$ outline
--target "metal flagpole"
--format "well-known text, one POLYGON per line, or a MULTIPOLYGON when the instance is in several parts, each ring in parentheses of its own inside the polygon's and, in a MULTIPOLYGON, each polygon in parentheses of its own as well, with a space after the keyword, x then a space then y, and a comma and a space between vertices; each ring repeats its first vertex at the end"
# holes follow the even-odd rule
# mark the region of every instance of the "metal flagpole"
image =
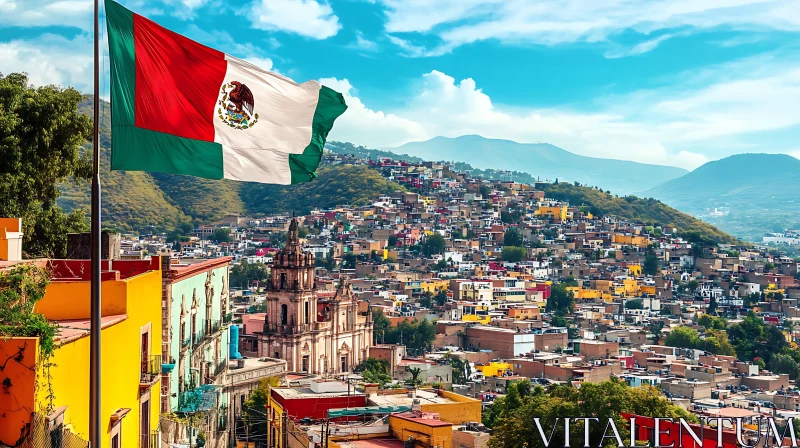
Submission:
POLYGON ((89 434, 90 448, 101 447, 101 371, 100 367, 101 349, 101 224, 100 157, 99 143, 100 95, 99 83, 100 71, 99 12, 99 0, 94 0, 94 99, 93 128, 93 172, 91 192, 91 304, 90 349, 89 434))

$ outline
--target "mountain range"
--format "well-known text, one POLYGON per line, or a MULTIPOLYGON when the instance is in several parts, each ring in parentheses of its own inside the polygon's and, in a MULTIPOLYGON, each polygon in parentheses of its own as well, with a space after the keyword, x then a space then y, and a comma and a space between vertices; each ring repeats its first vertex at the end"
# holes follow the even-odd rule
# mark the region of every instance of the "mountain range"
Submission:
POLYGON ((491 139, 475 135, 467 135, 455 138, 438 137, 425 141, 408 143, 395 148, 385 148, 393 153, 419 157, 429 160, 440 160, 464 162, 480 169, 517 170, 531 174, 535 178, 553 181, 557 179, 599 187, 620 195, 624 195, 648 189, 667 181, 685 175, 689 171, 676 167, 646 164, 620 160, 589 157, 576 154, 547 143, 519 143, 507 140, 491 139))
POLYGON ((645 190, 640 196, 657 198, 672 206, 702 219, 734 235, 750 241, 760 241, 765 232, 776 232, 789 228, 796 229, 800 227, 800 160, 785 154, 740 154, 707 163, 685 175, 645 190))

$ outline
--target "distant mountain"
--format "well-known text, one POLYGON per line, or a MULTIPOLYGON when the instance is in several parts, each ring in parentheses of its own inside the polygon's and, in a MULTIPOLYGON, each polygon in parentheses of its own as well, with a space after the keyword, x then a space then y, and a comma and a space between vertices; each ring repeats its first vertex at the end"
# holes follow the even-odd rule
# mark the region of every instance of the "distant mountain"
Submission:
POLYGON ((575 154, 553 145, 544 143, 536 144, 519 143, 507 140, 490 139, 475 135, 467 135, 455 138, 438 137, 422 142, 407 143, 397 148, 384 148, 395 153, 425 158, 427 160, 448 160, 464 162, 481 169, 491 168, 495 169, 523 171, 543 180, 576 181, 582 184, 600 187, 622 195, 645 190, 667 181, 682 176, 688 172, 684 169, 666 166, 644 164, 636 162, 588 157, 575 154))
POLYGON ((765 232, 778 231, 788 228, 800 228, 800 160, 784 154, 740 154, 707 163, 682 177, 668 181, 646 191, 641 195, 657 198, 672 206, 692 214, 736 236, 758 243, 765 232))

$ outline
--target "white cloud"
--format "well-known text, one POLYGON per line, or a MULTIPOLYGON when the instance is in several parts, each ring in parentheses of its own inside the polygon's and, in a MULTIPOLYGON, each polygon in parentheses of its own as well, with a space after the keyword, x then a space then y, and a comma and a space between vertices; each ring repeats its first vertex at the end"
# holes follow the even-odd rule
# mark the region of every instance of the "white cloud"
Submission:
POLYGON ((253 3, 248 15, 254 28, 275 31, 284 31, 316 39, 325 39, 336 35, 341 28, 338 17, 334 13, 331 7, 325 2, 313 0, 260 0, 253 3))
POLYGON ((79 0, 0 0, 0 26, 19 26, 23 27, 40 26, 50 26, 57 25, 81 28, 87 30, 92 27, 93 6, 92 2, 79 0))
POLYGON ((92 40, 87 36, 79 36, 72 39, 67 39, 61 36, 46 34, 36 39, 30 40, 16 40, 0 43, 0 72, 4 73, 17 72, 27 72, 31 83, 38 85, 56 84, 64 87, 71 86, 85 92, 90 91, 92 85, 93 71, 92 40))
MULTIPOLYGON (((495 105, 490 97, 470 78, 459 81, 444 73, 434 70, 422 76, 420 87, 406 106, 388 111, 372 110, 360 100, 349 82, 330 86, 344 92, 350 108, 335 126, 332 138, 375 147, 389 147, 439 136, 454 137, 467 134, 525 142, 548 142, 583 155, 669 165, 693 169, 709 160, 706 150, 712 148, 718 154, 728 155, 738 150, 800 153, 795 148, 753 147, 741 138, 757 132, 774 131, 800 125, 800 112, 795 105, 800 103, 800 65, 785 67, 772 65, 768 67, 754 67, 739 79, 722 81, 702 88, 680 92, 657 90, 616 98, 599 112, 582 113, 563 108, 544 109, 512 108, 495 105)), ((723 65, 718 70, 729 70, 729 65, 723 65)))
MULTIPOLYGON (((435 34, 443 40, 442 48, 447 49, 478 41, 493 39, 508 42, 530 42, 548 45, 580 41, 591 42, 607 41, 610 36, 623 30, 631 29, 647 35, 656 31, 685 27, 704 29, 725 26, 740 28, 800 31, 800 11, 795 0, 592 0, 539 0, 535 2, 524 0, 383 0, 387 17, 386 30, 391 33, 414 32, 435 34)), ((648 51, 663 40, 651 39, 638 48, 638 52, 648 51)))
POLYGON ((379 50, 379 46, 376 41, 372 41, 364 37, 362 31, 356 31, 356 40, 348 47, 358 50, 366 52, 375 52, 379 50))
POLYGON ((407 141, 424 139, 429 136, 422 125, 411 120, 389 113, 372 110, 365 106, 355 94, 355 90, 347 79, 324 78, 319 81, 323 84, 335 90, 343 95, 348 106, 347 111, 336 121, 330 139, 360 143, 368 143, 376 147, 398 145, 407 141))
POLYGON ((428 49, 422 46, 416 45, 408 40, 391 35, 386 35, 392 43, 400 47, 404 56, 413 57, 420 57, 439 56, 451 50, 445 46, 441 46, 433 49, 428 49))
POLYGON ((674 37, 672 34, 666 34, 655 38, 642 42, 629 49, 618 51, 611 51, 606 53, 606 57, 612 59, 643 54, 653 50, 662 42, 674 37))

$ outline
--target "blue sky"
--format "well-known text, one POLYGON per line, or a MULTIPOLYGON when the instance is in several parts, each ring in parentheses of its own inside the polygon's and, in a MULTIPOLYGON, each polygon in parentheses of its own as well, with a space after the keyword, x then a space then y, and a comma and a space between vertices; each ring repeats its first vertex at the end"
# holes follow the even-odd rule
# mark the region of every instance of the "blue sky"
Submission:
MULTIPOLYGON (((800 9, 793 0, 218 0, 120 0, 127 7, 195 40, 281 73, 300 82, 315 78, 345 94, 350 108, 335 126, 331 138, 374 147, 390 147, 438 136, 475 134, 524 142, 547 141, 579 154, 693 168, 709 160, 745 152, 780 152, 800 156, 800 9)), ((0 0, 0 72, 28 71, 33 83, 69 85, 87 91, 91 85, 91 0, 0 0)))

